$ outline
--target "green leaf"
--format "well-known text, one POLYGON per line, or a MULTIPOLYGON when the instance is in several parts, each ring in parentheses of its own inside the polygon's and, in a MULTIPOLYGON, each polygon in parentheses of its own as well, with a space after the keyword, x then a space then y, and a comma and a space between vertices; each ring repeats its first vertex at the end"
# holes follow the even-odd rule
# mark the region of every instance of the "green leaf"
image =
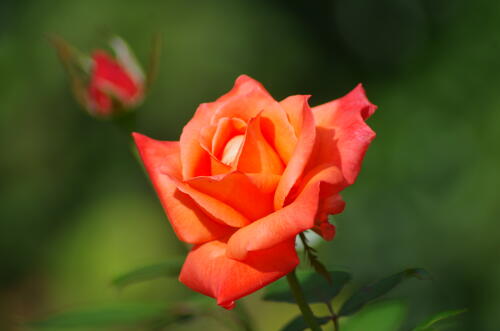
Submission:
POLYGON ((112 283, 115 287, 122 288, 131 284, 151 280, 156 278, 165 277, 176 277, 179 273, 181 269, 183 261, 181 258, 177 258, 162 263, 146 266, 136 269, 115 278, 112 283))
POLYGON ((166 315, 158 319, 153 320, 149 325, 149 326, 148 330, 153 331, 161 331, 166 329, 164 328, 175 323, 181 323, 186 322, 191 320, 196 316, 192 313, 186 313, 188 312, 184 313, 183 313, 175 315, 166 315))
POLYGON ((44 320, 30 323, 29 326, 36 328, 62 328, 85 327, 93 327, 91 328, 130 325, 134 325, 159 319, 168 314, 168 307, 166 304, 144 303, 121 303, 97 307, 80 309, 59 313, 44 320))
MULTIPOLYGON (((328 303, 336 296, 337 296, 346 283, 350 281, 351 277, 349 273, 342 271, 329 271, 329 275, 332 280, 331 284, 322 276, 313 271, 297 271, 297 276, 302 287, 307 302, 312 303, 328 303)), ((264 300, 281 302, 295 303, 295 300, 289 288, 286 278, 283 278, 269 285, 265 294, 263 297, 264 300)))
MULTIPOLYGON (((305 321, 304 320, 302 315, 299 315, 296 317, 288 323, 285 327, 280 330, 282 331, 301 331, 305 330, 309 328, 305 321)), ((323 325, 327 323, 327 322, 331 320, 331 316, 327 316, 323 317, 316 317, 318 324, 323 325)))
POLYGON ((394 331, 399 330, 407 315, 407 308, 405 304, 400 301, 394 301, 384 301, 371 305, 359 313, 347 319, 341 319, 341 331, 394 331))
POLYGON ((339 316, 346 316, 351 315, 358 311, 366 304, 386 294, 387 293, 403 281, 410 278, 427 279, 429 278, 428 273, 423 269, 409 269, 393 275, 366 286, 363 287, 353 294, 343 305, 339 312, 339 316))
POLYGON ((432 316, 424 322, 412 330, 414 331, 430 331, 434 330, 433 326, 439 322, 456 316, 462 314, 468 310, 466 309, 460 309, 456 310, 450 310, 441 312, 436 314, 432 316))

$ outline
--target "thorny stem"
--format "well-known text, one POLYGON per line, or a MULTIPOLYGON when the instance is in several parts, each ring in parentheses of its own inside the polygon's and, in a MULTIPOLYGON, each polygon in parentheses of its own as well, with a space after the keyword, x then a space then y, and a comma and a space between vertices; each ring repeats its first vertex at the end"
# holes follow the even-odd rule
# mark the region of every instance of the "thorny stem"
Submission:
POLYGON ((292 292, 296 302, 300 309, 304 319, 306 323, 312 331, 322 331, 322 330, 317 321, 311 309, 307 303, 294 270, 287 274, 287 278, 289 286, 292 292))
POLYGON ((334 324, 334 331, 339 331, 338 315, 337 315, 333 309, 332 305, 328 302, 326 304, 331 315, 333 324, 334 324))

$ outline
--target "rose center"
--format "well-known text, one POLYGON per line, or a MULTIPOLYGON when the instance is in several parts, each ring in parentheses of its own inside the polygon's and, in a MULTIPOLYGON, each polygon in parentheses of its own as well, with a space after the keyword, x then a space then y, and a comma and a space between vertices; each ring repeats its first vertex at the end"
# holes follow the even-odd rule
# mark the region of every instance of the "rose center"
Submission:
POLYGON ((244 135, 237 135, 230 139, 227 143, 223 151, 221 162, 228 165, 233 165, 233 164, 236 160, 239 152, 244 141, 244 135))

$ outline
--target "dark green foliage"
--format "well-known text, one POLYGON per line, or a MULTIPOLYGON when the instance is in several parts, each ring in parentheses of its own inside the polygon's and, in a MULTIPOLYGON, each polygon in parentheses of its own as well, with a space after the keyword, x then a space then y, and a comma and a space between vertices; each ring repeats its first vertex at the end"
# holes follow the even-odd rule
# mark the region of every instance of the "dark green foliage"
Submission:
MULTIPOLYGON (((308 329, 308 327, 301 314, 289 322, 281 331, 300 331, 308 329)), ((331 317, 327 316, 325 317, 317 317, 318 324, 322 325, 327 323, 327 322, 331 320, 331 317)))
POLYGON ((465 309, 460 309, 456 310, 451 310, 445 311, 435 314, 415 328, 413 331, 433 331, 437 330, 436 325, 440 322, 451 318, 464 313, 468 310, 465 309))
POLYGON ((30 323, 29 326, 36 328, 57 328, 96 327, 94 328, 117 326, 141 324, 150 321, 158 320, 169 313, 167 304, 143 303, 120 303, 105 306, 71 310, 66 312, 59 313, 40 321, 30 323))
POLYGON ((174 259, 157 264, 141 267, 119 276, 112 281, 113 285, 119 288, 122 288, 128 285, 153 279, 163 277, 177 277, 179 273, 183 263, 183 259, 179 258, 178 259, 174 259))
POLYGON ((351 315, 357 312, 365 305, 379 298, 387 293, 403 281, 412 278, 425 279, 429 279, 428 273, 422 269, 409 269, 385 278, 363 287, 354 293, 343 305, 339 312, 339 316, 346 316, 351 315))

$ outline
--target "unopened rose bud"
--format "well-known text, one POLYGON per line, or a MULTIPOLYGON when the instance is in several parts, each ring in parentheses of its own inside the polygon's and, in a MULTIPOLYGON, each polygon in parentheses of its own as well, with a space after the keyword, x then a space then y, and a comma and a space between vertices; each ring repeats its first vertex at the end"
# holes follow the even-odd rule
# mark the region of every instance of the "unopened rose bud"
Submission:
POLYGON ((134 109, 140 105, 144 98, 147 89, 152 79, 151 75, 156 67, 158 56, 159 39, 155 39, 152 57, 147 78, 127 44, 120 37, 113 37, 110 42, 111 52, 100 49, 94 50, 90 56, 82 54, 74 48, 59 38, 52 38, 53 43, 58 51, 61 60, 65 66, 70 77, 74 94, 78 101, 91 115, 101 118, 112 118, 134 109))
POLYGON ((91 113, 104 116, 108 116, 123 109, 130 109, 135 107, 142 101, 144 81, 141 71, 140 75, 134 75, 130 69, 123 63, 113 57, 103 50, 96 50, 92 56, 92 65, 87 93, 87 105, 88 109, 91 113))

